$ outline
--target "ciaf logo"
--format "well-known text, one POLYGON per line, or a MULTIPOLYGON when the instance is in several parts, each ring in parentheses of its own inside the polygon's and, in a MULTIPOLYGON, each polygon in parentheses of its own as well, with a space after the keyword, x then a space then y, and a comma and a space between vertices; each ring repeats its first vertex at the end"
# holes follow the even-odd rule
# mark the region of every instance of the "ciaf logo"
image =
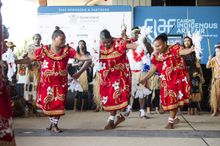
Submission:
POLYGON ((173 28, 174 28, 176 23, 176 19, 171 19, 165 20, 167 19, 158 18, 160 19, 145 19, 144 24, 145 26, 149 26, 153 28, 152 29, 149 35, 147 36, 150 40, 152 43, 154 39, 161 33, 168 33, 166 34, 172 33, 173 28))

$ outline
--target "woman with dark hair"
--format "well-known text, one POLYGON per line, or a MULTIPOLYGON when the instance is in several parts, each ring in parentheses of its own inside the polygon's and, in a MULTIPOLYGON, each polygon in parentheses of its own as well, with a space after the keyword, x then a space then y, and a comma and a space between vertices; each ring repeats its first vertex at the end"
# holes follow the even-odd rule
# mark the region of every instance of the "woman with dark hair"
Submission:
POLYGON ((186 48, 191 48, 193 46, 193 42, 191 38, 189 36, 185 36, 184 39, 183 47, 186 48))
MULTIPOLYGON (((198 114, 199 102, 201 101, 202 91, 202 83, 204 83, 204 81, 202 69, 199 61, 196 57, 195 51, 191 53, 183 56, 184 60, 186 64, 186 67, 190 76, 191 83, 192 87, 192 93, 189 104, 188 110, 188 114, 191 115, 198 114), (199 84, 197 86, 198 81, 199 80, 199 84), (198 78, 197 76, 199 76, 199 79, 198 78)), ((185 37, 184 38, 183 49, 190 49, 194 47, 192 39, 188 36, 187 36, 185 37)))
MULTIPOLYGON (((85 102, 85 98, 89 96, 93 96, 89 93, 91 93, 91 91, 89 91, 89 82, 91 82, 91 78, 89 78, 92 74, 92 67, 90 66, 86 71, 82 73, 78 80, 80 85, 81 86, 83 91, 77 91, 76 95, 74 99, 74 105, 73 109, 76 113, 77 109, 77 105, 78 99, 82 98, 81 103, 81 111, 83 111, 85 102)), ((87 50, 86 42, 84 40, 80 40, 78 43, 77 49, 77 53, 81 55, 82 56, 90 55, 90 54, 87 50)), ((84 63, 83 61, 79 61, 78 59, 75 59, 72 65, 73 67, 77 67, 77 70, 80 70, 84 63)))
MULTIPOLYGON (((35 51, 32 57, 30 57, 15 61, 18 63, 30 63, 33 61, 39 61, 41 65, 41 73, 37 96, 36 105, 43 110, 44 114, 50 116, 50 126, 46 129, 55 132, 63 132, 58 127, 58 123, 60 116, 64 115, 64 109, 65 101, 67 93, 68 85, 68 80, 67 76, 68 74, 67 70, 68 58, 76 58, 80 60, 90 60, 89 56, 82 56, 73 49, 67 45, 65 45, 66 37, 63 31, 56 27, 56 29, 52 35, 52 45, 46 45, 40 48, 35 51)), ((72 76, 76 79, 81 75, 83 71, 87 69, 91 62, 87 61, 79 71, 72 76)))
POLYGON ((84 40, 80 40, 78 43, 77 49, 77 53, 80 54, 85 54, 85 55, 90 53, 87 51, 87 49, 86 42, 84 40))
POLYGON ((114 122, 117 111, 126 108, 128 104, 128 98, 130 97, 131 81, 131 76, 129 62, 127 58, 126 53, 127 48, 130 49, 136 49, 137 45, 135 44, 127 44, 125 40, 123 39, 117 39, 113 38, 108 30, 105 29, 101 31, 100 36, 100 61, 99 59, 100 65, 100 71, 99 71, 101 76, 100 91, 100 96, 102 103, 103 109, 106 111, 110 112, 110 115, 107 121, 108 123, 105 127, 104 129, 112 129, 125 120, 125 118, 122 114, 118 114, 116 122, 114 122))
POLYGON ((176 116, 179 107, 181 107, 189 102, 190 92, 191 91, 189 83, 189 76, 187 71, 185 65, 184 61, 181 55, 185 55, 194 52, 194 48, 190 49, 184 50, 181 49, 180 45, 176 44, 172 46, 168 46, 167 43, 167 39, 168 39, 166 34, 159 34, 161 35, 157 36, 153 43, 154 45, 154 50, 155 48, 152 58, 152 63, 150 71, 147 74, 141 82, 142 83, 143 83, 147 80, 154 74, 157 69, 160 75, 160 91, 161 101, 162 107, 164 111, 169 111, 169 115, 168 122, 167 126, 165 128, 169 129, 173 129, 174 128, 174 124, 179 122, 179 120, 176 116))

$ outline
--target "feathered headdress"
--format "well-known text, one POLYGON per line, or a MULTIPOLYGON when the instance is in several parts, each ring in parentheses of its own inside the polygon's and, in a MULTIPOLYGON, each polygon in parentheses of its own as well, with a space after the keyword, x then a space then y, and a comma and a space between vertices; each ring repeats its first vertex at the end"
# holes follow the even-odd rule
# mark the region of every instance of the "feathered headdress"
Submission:
POLYGON ((150 33, 152 29, 152 27, 144 25, 145 26, 139 27, 140 31, 140 32, 137 42, 138 46, 136 50, 137 54, 139 51, 139 54, 142 50, 143 47, 146 51, 146 47, 144 43, 143 42, 144 37, 146 37, 149 33, 150 35, 150 33))
POLYGON ((198 31, 192 34, 192 40, 195 47, 196 58, 199 59, 201 59, 202 51, 203 49, 201 47, 202 36, 200 32, 198 31))

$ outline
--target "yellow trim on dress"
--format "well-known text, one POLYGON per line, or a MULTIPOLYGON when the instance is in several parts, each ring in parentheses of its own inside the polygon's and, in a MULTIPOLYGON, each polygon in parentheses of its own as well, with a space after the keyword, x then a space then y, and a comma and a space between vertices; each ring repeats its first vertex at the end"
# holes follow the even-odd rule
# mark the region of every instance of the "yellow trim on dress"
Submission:
POLYGON ((127 100, 126 102, 124 102, 118 105, 112 106, 103 106, 103 108, 105 111, 109 111, 122 109, 126 107, 128 104, 127 100))
POLYGON ((117 51, 113 51, 112 53, 108 54, 102 54, 101 52, 100 59, 111 59, 121 56, 122 54, 117 51))
POLYGON ((49 50, 48 49, 48 48, 44 46, 43 48, 43 52, 44 52, 46 56, 52 59, 57 61, 61 60, 66 57, 69 53, 69 51, 67 50, 69 50, 68 46, 65 47, 63 52, 61 56, 54 56, 57 55, 49 50))
POLYGON ((41 109, 42 109, 43 113, 46 115, 50 116, 63 115, 65 114, 64 110, 57 110, 47 111, 42 108, 42 105, 41 105, 37 103, 36 102, 36 106, 41 109))
POLYGON ((179 101, 178 103, 171 105, 167 106, 163 106, 162 104, 162 107, 164 111, 168 111, 176 109, 176 108, 184 106, 184 105, 189 103, 189 99, 184 99, 184 101, 179 101))

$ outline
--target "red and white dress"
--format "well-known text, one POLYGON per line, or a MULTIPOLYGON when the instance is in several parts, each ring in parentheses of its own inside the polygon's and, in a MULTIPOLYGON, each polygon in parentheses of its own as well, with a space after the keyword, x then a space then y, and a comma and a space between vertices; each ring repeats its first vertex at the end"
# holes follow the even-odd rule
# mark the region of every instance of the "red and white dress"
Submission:
POLYGON ((152 60, 152 64, 155 65, 160 75, 160 82, 161 86, 160 89, 161 103, 164 110, 167 111, 175 109, 179 107, 181 107, 185 104, 189 103, 189 98, 191 93, 191 89, 189 77, 188 73, 186 69, 185 63, 182 57, 179 55, 180 47, 179 45, 174 45, 168 48, 170 49, 164 54, 156 53, 158 54, 153 55, 152 60))
POLYGON ((120 39, 114 39, 116 40, 112 40, 112 48, 106 50, 102 44, 100 46, 100 71, 99 71, 101 76, 100 91, 100 95, 102 103, 104 110, 108 111, 119 110, 124 108, 127 107, 128 103, 128 99, 130 95, 131 85, 131 76, 129 62, 126 55, 126 42, 120 39))
POLYGON ((65 100, 66 98, 68 86, 68 73, 67 69, 68 59, 72 58, 76 55, 76 51, 70 47, 69 46, 65 46, 59 54, 54 54, 51 50, 49 46, 44 46, 41 48, 37 49, 34 53, 37 61, 39 61, 41 65, 41 70, 40 81, 38 87, 38 92, 37 96, 36 105, 43 110, 43 112, 47 115, 63 115, 64 113, 65 100))

